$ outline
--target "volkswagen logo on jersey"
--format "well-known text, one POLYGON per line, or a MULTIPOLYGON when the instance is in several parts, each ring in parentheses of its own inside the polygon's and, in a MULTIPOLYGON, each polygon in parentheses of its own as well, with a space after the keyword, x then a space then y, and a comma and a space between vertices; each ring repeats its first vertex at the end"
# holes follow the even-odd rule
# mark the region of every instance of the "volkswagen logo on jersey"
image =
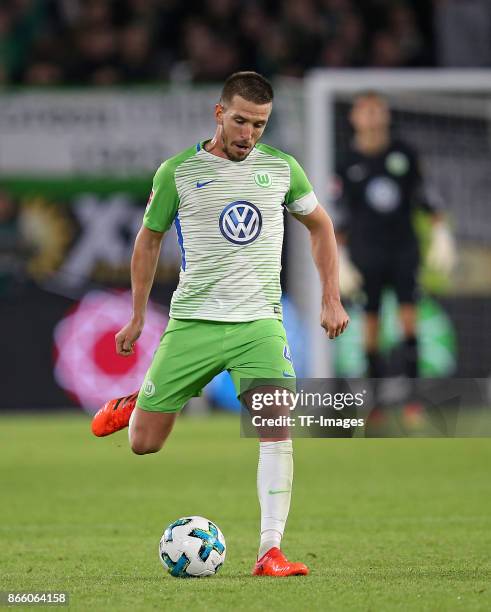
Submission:
POLYGON ((401 198, 400 188, 394 180, 386 177, 376 177, 369 182, 366 188, 366 197, 369 204, 376 212, 384 214, 392 212, 400 206, 401 198))
POLYGON ((223 210, 220 216, 219 223, 220 230, 223 236, 229 241, 235 244, 244 245, 252 242, 260 235, 262 224, 262 218, 260 210, 250 202, 244 201, 236 201, 227 205, 223 210))

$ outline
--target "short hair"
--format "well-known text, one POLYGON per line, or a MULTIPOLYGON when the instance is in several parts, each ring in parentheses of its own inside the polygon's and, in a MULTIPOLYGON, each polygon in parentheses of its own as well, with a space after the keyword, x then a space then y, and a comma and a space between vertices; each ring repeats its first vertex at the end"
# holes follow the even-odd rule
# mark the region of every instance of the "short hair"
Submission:
POLYGON ((253 71, 242 71, 234 73, 227 78, 224 84, 220 98, 220 102, 225 105, 230 103, 235 95, 238 95, 250 102, 257 104, 266 104, 272 102, 274 95, 273 89, 269 81, 264 77, 258 73, 253 71))
POLYGON ((353 104, 361 99, 368 98, 376 99, 388 105, 388 102, 385 95, 377 90, 371 89, 362 90, 355 93, 353 97, 353 104))

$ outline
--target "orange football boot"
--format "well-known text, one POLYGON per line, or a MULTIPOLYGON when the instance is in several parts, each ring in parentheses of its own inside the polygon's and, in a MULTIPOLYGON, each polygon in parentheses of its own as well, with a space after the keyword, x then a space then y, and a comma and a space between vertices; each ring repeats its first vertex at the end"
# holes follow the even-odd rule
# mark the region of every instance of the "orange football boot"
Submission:
POLYGON ((131 414, 135 407, 138 394, 138 392, 131 395, 111 400, 105 403, 99 411, 94 416, 92 422, 92 433, 96 436, 100 437, 109 435, 128 426, 131 414))
POLYGON ((307 575, 309 571, 308 567, 302 563, 293 563, 288 561, 280 549, 276 547, 273 547, 262 556, 256 563, 252 572, 253 575, 260 576, 276 576, 283 577, 295 575, 307 575))

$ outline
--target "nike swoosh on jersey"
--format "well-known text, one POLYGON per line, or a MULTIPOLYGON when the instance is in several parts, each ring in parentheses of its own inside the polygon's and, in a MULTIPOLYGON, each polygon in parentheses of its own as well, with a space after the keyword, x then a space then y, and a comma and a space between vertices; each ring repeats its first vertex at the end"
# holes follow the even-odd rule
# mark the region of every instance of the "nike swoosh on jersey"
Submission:
POLYGON ((196 184, 196 188, 201 188, 213 182, 215 182, 216 179, 212 179, 214 180, 204 181, 206 182, 201 182, 198 180, 196 184))
POLYGON ((271 495, 282 493, 288 493, 291 491, 289 490, 270 490, 267 492, 271 495))

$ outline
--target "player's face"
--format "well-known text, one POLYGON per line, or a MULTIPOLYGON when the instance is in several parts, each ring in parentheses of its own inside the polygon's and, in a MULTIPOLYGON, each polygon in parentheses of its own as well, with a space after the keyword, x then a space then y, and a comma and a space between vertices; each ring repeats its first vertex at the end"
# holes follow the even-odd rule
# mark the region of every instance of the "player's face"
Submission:
POLYGON ((242 161, 248 156, 263 133, 272 110, 272 103, 262 104, 257 104, 250 102, 235 94, 230 104, 224 106, 218 104, 216 110, 216 117, 218 124, 222 126, 222 141, 221 145, 224 153, 230 161, 242 161))
POLYGON ((387 129, 390 124, 390 111, 386 103, 383 99, 376 96, 367 96, 365 97, 359 97, 355 102, 352 108, 350 116, 350 120, 355 131, 370 131, 383 130, 387 129))

